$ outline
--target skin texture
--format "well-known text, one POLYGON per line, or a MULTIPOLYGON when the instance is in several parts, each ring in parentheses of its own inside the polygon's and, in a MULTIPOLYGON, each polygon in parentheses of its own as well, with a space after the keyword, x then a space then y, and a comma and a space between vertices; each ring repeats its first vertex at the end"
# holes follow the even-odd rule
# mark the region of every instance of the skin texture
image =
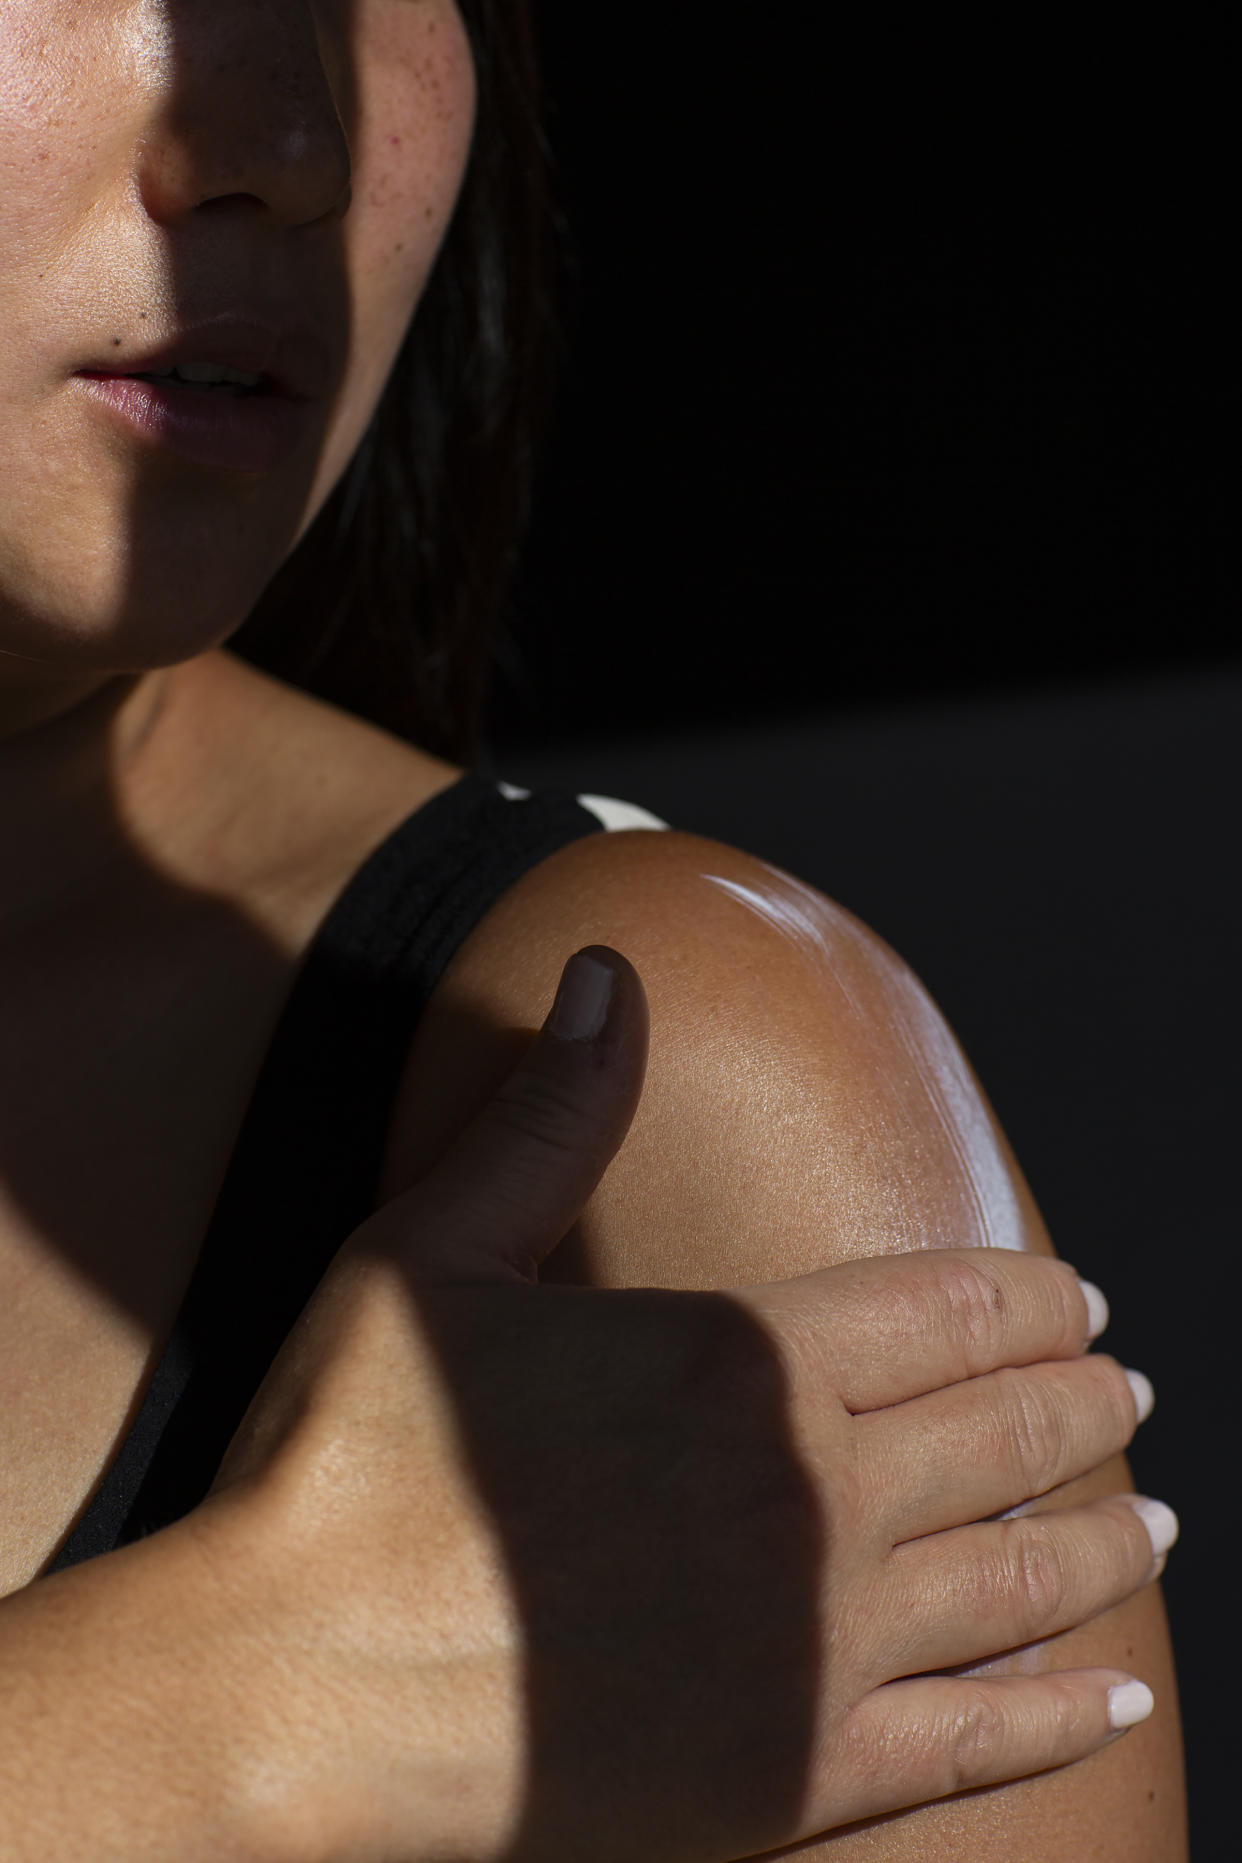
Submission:
MULTIPOLYGON (((463 179, 475 108, 474 74, 460 17, 450 0, 6 0, 0 11, 0 688, 0 963, 98 905, 134 900, 151 870, 176 875, 237 859, 260 735, 237 742, 220 710, 222 647, 324 503, 368 423, 432 266, 463 179), (300 454, 272 475, 226 474, 145 453, 107 432, 80 402, 71 374, 103 354, 131 355, 180 322, 226 310, 307 316, 329 346, 331 386, 300 454)), ((582 942, 610 942, 637 964, 650 994, 655 1038, 647 1094, 622 1154, 549 1276, 698 1288, 767 1280, 854 1255, 1017 1232, 1034 1249, 1051 1247, 1005 1145, 920 1000, 878 947, 744 855, 685 837, 637 834, 568 849, 513 890, 455 963, 417 1040, 387 1179, 393 1195, 416 1159, 481 1102, 514 1059, 514 1033, 537 1026, 565 956, 582 942)), ((1071 1772, 917 1812, 882 1830, 835 1839, 826 1853, 845 1856, 1177 1859, 1183 1855, 1176 1699, 1157 1589, 1034 1656, 1034 1661, 1132 1665, 1158 1696, 1153 1721, 1071 1772)), ((1086 1496, 1131 1486, 1121 1459, 1075 1487, 1086 1496)), ((301 766, 285 786, 304 800, 301 766)))
POLYGON ((28 1581, 53 1551, 123 1427, 148 1355, 179 1305, 214 1196, 213 1131, 228 1153, 248 1092, 250 1039, 262 1047, 279 1011, 285 974, 362 854, 449 772, 394 740, 255 673, 221 647, 327 498, 373 413, 452 216, 472 141, 477 88, 469 42, 450 0, 15 0, 0 8, 0 702, 0 1006, 7 1036, 0 1064, 0 1326, 0 1461, 9 1477, 0 1547, 0 1593, 28 1581), (83 397, 74 370, 147 351, 190 321, 223 313, 309 325, 325 349, 329 373, 300 454, 268 475, 200 468, 115 431, 83 397), (162 1042, 198 1059, 170 1095, 159 1090, 162 1042), (143 1122, 174 1107, 189 1143, 143 1122), (77 1185, 76 1212, 59 1192, 77 1185))
POLYGON ((475 74, 463 23, 450 0, 90 0, 7 0, 0 14, 0 424, 0 800, 0 931, 17 898, 27 919, 44 898, 143 861, 167 864, 190 838, 211 833, 232 800, 226 745, 196 743, 170 688, 193 690, 205 658, 234 632, 330 494, 371 418, 447 229, 465 171, 474 124, 475 74), (297 456, 276 472, 259 475, 205 469, 114 437, 69 378, 106 353, 134 354, 187 320, 246 310, 310 322, 328 346, 330 385, 297 456), (126 839, 101 831, 110 816, 125 823, 126 839), (161 719, 180 719, 167 746, 161 719))
MULTIPOLYGON (((999 1245, 1055 1253, 1023 1176, 967 1063, 930 997, 898 957, 865 926, 797 880, 740 851, 682 833, 591 836, 536 868, 493 908, 451 965, 412 1044, 381 1194, 394 1197, 414 1182, 502 1080, 545 1013, 565 958, 586 943, 622 950, 642 975, 651 1007, 651 1046, 644 1093, 630 1133, 578 1224, 542 1269, 540 1279, 606 1286, 723 1287, 754 1284, 862 1256, 929 1246, 999 1245)), ((1176 1682, 1159 1584, 1153 1584, 1080 1628, 974 1667, 998 1675, 1110 1664, 1146 1680, 1157 1700, 1151 1719, 1075 1766, 878 1819, 797 1849, 798 1856, 933 1863, 1002 1856, 1012 1862, 1181 1863, 1188 1851, 1176 1682)), ((1124 1455, 1032 1502, 1032 1512, 1135 1489, 1124 1455)), ((1100 1341, 1125 1361, 1124 1341, 1100 1341)))

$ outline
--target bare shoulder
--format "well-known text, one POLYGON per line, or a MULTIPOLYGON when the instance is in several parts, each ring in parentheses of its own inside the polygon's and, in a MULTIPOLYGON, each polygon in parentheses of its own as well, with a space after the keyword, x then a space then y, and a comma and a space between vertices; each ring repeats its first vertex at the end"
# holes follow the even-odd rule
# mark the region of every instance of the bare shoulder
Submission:
POLYGON ((491 910, 449 967, 416 1038, 394 1124, 385 1195, 392 1195, 434 1156, 504 1075, 545 1015, 565 959, 587 942, 611 945, 633 962, 648 992, 652 1035, 646 1086, 635 1124, 562 1262, 580 1272, 588 1248, 599 1280, 718 1286, 801 1272, 843 1257, 924 1246, 1050 1247, 1020 1172, 960 1049, 925 988, 883 940, 825 894, 760 859, 717 841, 679 832, 629 831, 588 836, 536 867, 491 910), (755 1249, 756 1193, 771 1211, 772 1233, 755 1249), (685 1227, 670 1251, 666 1226, 673 1197, 685 1227))
MULTIPOLYGON (((631 1131, 575 1228, 541 1271, 541 1277, 616 1286, 727 1287, 782 1278, 854 1257, 931 1246, 992 1245, 1054 1251, 1020 1171, 960 1048, 925 988, 883 940, 819 891, 742 851, 688 834, 633 831, 592 836, 544 861, 498 902, 453 960, 416 1035, 393 1119, 381 1201, 395 1195, 427 1167, 506 1075, 547 1013, 564 960, 585 943, 607 943, 627 955, 644 981, 651 1009, 651 1050, 644 1093, 631 1131)), ((995 1660, 993 1674, 1108 1664, 1143 1676, 1156 1694, 1157 1712, 1124 1740, 1076 1766, 933 1804, 798 1849, 799 1859, 884 1857, 892 1863, 960 1863, 961 1857, 1005 1857, 1013 1863, 1061 1863, 1069 1856, 1130 1863, 1180 1863, 1186 1854, 1184 1781, 1175 1671, 1158 1583, 1079 1628, 995 1660)), ((1039 1511, 1134 1488, 1121 1455, 1032 1504, 1039 1511)))

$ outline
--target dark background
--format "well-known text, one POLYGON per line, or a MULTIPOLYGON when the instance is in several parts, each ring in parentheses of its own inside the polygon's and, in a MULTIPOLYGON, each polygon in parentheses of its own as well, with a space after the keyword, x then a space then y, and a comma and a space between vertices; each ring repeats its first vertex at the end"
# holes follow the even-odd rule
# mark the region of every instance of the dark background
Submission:
POLYGON ((918 40, 907 19, 843 27, 829 13, 698 5, 636 13, 541 1, 551 140, 566 221, 569 362, 493 697, 490 741, 508 779, 616 794, 794 870, 870 922, 915 966, 945 1010, 994 1101, 1062 1253, 1106 1289, 1114 1318, 1101 1346, 1151 1375, 1159 1401, 1131 1451, 1137 1484, 1177 1508, 1183 1531, 1163 1582, 1178 1656, 1196 1859, 1224 1856, 1235 1720, 1225 1691, 1239 1656, 1231 1538, 1234 1401, 1225 1386, 1240 1292, 1236 1125, 1241 909, 1236 826, 1242 691, 1234 537, 1239 432, 1236 153, 1237 45, 1225 27, 1150 40, 1076 22, 1071 43, 1037 20, 918 40))

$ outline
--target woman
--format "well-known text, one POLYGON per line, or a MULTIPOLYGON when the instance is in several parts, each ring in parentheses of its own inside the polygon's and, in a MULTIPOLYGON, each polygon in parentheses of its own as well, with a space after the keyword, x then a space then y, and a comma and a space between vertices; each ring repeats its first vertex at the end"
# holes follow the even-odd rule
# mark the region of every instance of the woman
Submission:
MULTIPOLYGON (((636 1102, 638 984, 622 961, 619 1048, 629 1067, 567 1240, 540 1277, 602 1288, 751 1289, 865 1258, 933 1248, 1053 1252, 1016 1165, 935 1009, 885 946, 819 895, 744 855, 599 800, 525 798, 470 772, 493 617, 525 512, 528 434, 543 385, 542 215, 526 9, 489 0, 164 0, 10 0, 0 33, 4 360, 0 367, 0 915, 5 943, 3 1298, 6 1682, 59 1714, 82 1651, 56 1639, 39 1598, 112 1600, 109 1573, 155 1573, 165 1529, 197 1511, 232 1440, 224 1502, 266 1458, 322 1496, 339 1411, 320 1442, 280 1378, 234 1439, 255 1388, 346 1237, 376 1211, 399 1211, 509 1074, 576 944, 625 952, 650 996, 654 1045, 641 1108, 603 1183, 636 1102)), ((1100 1666, 1151 1682, 1158 1708, 1125 1738, 1057 1772, 959 1770, 958 1781, 1008 1780, 823 1840, 835 1855, 1175 1858, 1184 1843, 1175 1687, 1159 1591, 1147 1578, 1133 1509, 1108 1502, 1118 1569, 1108 1595, 1061 1595, 1058 1634, 985 1642, 998 1676, 1100 1666)), ((1128 1493, 1121 1371, 1101 1358, 1090 1374, 1119 1421, 1100 1453, 1045 1467, 1030 1512, 1128 1493)), ((382 1276, 357 1309, 342 1274, 315 1308, 340 1368, 346 1339, 410 1322, 382 1276)), ((845 1800, 803 1825, 787 1804, 720 1830, 719 1856, 858 1820, 845 1800)), ((721 1305, 582 1303, 538 1306, 582 1323, 676 1325, 721 1305)), ((472 1360, 433 1301, 424 1320, 468 1414, 472 1360)), ((228 1570, 306 1517, 282 1501, 257 1537, 195 1537, 194 1549, 228 1545, 228 1570)), ((375 1403, 404 1401, 361 1347, 350 1367, 375 1403)), ((520 1841, 479 1854, 556 1855, 546 1829, 520 1841)), ((604 1796, 593 1854, 604 1855, 618 1808, 604 1796)), ((658 1854, 712 1855, 701 1832, 658 1854)), ((309 1822, 292 1854, 321 1854, 309 1822)), ((293 1645, 257 1641, 275 1665, 293 1645)), ((319 1520, 306 1560, 326 1559, 319 1520)))

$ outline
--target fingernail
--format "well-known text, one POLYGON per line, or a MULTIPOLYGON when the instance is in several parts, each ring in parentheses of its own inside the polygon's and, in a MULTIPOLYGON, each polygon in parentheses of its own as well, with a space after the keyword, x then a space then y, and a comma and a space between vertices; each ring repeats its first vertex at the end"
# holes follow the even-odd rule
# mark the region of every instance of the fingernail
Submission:
POLYGON ((1089 1317, 1089 1327, 1088 1338, 1093 1341, 1105 1330, 1109 1322, 1109 1308, 1105 1297, 1099 1287, 1080 1278, 1080 1287, 1086 1301, 1089 1317))
POLYGON ((1148 1378, 1138 1370, 1126 1369, 1125 1374, 1133 1394, 1139 1423, 1144 1422, 1153 1412, 1155 1401, 1154 1389, 1148 1378))
POLYGON ((604 1028, 615 980, 615 973, 610 966, 583 951, 574 955, 565 967, 546 1027, 557 1038, 568 1041, 589 1042, 597 1038, 604 1028))
POLYGON ((1144 1521, 1152 1544, 1153 1558, 1158 1560, 1179 1538, 1180 1524, 1174 1510, 1159 1500, 1141 1496, 1132 1498, 1129 1503, 1144 1521))
POLYGON ((1122 1729, 1136 1724, 1149 1717, 1154 1707, 1154 1695, 1147 1685, 1137 1680, 1131 1680, 1124 1683, 1111 1686, 1108 1691, 1108 1709, 1110 1726, 1115 1729, 1122 1729))

